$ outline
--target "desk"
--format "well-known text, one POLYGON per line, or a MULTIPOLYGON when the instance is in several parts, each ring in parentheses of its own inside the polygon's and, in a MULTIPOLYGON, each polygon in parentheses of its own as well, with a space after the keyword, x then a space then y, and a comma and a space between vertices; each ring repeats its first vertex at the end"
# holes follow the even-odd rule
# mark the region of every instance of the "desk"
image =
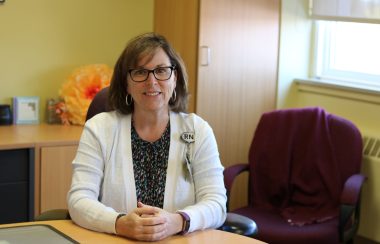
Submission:
MULTIPOLYGON (((38 124, 34 125, 8 125, 0 126, 0 156, 0 166, 8 167, 10 172, 15 172, 14 168, 20 168, 20 164, 34 172, 26 179, 16 179, 16 176, 2 177, 5 178, 3 182, 8 183, 15 178, 15 181, 28 181, 30 185, 34 189, 29 189, 30 196, 28 201, 33 209, 28 211, 31 217, 49 209, 63 208, 67 208, 66 201, 66 195, 71 183, 71 163, 75 155, 78 144, 83 128, 82 126, 65 126, 57 124, 38 124), (20 155, 27 155, 22 158, 24 162, 21 162, 20 155)), ((18 222, 18 219, 10 217, 7 223, 18 222)), ((24 218, 21 222, 29 220, 24 218)), ((7 206, 12 205, 10 202, 7 206)), ((18 196, 21 194, 13 194, 18 196)))
MULTIPOLYGON (((70 220, 56 220, 52 221, 28 222, 23 223, 0 225, 0 227, 8 227, 21 226, 35 224, 44 224, 52 226, 73 239, 81 243, 119 243, 127 244, 130 243, 148 243, 146 242, 140 242, 134 241, 121 237, 113 235, 91 231, 78 226, 70 220)), ((242 244, 259 244, 263 242, 254 239, 239 235, 217 230, 205 230, 191 233, 187 235, 183 236, 176 235, 161 241, 155 242, 153 243, 162 244, 210 244, 208 243, 227 244, 235 243, 242 244)))
POLYGON ((56 145, 78 144, 78 141, 80 137, 83 127, 74 125, 68 126, 57 124, 38 124, 34 125, 4 125, 0 126, 0 149, 2 150, 6 149, 25 148, 33 147, 37 145, 43 146, 56 145))

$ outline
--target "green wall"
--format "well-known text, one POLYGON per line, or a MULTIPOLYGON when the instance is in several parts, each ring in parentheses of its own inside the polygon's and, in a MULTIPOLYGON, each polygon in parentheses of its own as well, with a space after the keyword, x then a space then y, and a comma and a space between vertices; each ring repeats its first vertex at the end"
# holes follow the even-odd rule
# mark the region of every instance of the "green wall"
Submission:
POLYGON ((128 40, 139 33, 153 30, 153 8, 154 0, 109 0, 105 1, 83 0, 8 0, 0 6, 0 103, 10 104, 13 96, 39 96, 41 105, 40 120, 45 120, 45 107, 47 98, 57 97, 61 85, 74 68, 87 64, 104 63, 112 67, 128 40))

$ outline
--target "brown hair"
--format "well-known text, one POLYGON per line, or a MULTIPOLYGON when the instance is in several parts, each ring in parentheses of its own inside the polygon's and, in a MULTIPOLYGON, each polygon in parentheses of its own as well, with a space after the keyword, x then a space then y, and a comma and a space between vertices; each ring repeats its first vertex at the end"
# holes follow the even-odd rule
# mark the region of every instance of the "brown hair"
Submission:
POLYGON ((172 66, 175 66, 175 71, 177 75, 177 82, 175 90, 176 94, 176 98, 173 102, 171 98, 168 105, 172 111, 179 112, 187 112, 188 96, 188 89, 187 87, 188 77, 184 63, 182 59, 163 36, 155 33, 146 33, 136 37, 129 41, 127 45, 117 61, 111 81, 109 93, 109 103, 112 109, 114 109, 124 114, 128 114, 133 112, 133 102, 130 106, 126 104, 127 86, 127 78, 129 74, 129 69, 135 68, 140 58, 150 54, 152 57, 158 48, 162 48, 169 58, 172 66))

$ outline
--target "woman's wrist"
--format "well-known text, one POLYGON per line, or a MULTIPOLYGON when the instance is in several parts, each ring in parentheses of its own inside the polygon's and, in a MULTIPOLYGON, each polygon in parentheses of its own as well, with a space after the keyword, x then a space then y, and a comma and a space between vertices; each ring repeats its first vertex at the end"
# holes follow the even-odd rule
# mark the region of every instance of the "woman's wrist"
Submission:
POLYGON ((176 227, 174 234, 178 234, 182 231, 183 225, 183 220, 182 216, 178 213, 176 213, 174 214, 175 218, 175 229, 176 227))
POLYGON ((116 219, 115 222, 115 230, 116 234, 119 234, 118 227, 118 222, 120 218, 126 215, 127 214, 119 214, 116 219))
POLYGON ((184 235, 188 233, 190 226, 190 217, 184 212, 178 211, 177 213, 181 216, 182 222, 182 227, 180 232, 177 233, 183 235, 184 235))

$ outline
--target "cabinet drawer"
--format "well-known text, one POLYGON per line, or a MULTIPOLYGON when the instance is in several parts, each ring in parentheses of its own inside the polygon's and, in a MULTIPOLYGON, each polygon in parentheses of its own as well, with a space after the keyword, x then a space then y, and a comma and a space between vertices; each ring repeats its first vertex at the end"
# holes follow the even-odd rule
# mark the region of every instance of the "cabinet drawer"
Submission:
POLYGON ((19 149, 15 150, 0 150, 0 183, 14 182, 21 181, 27 181, 29 177, 29 149, 19 149))
POLYGON ((71 185, 72 169, 72 162, 76 154, 77 145, 72 146, 61 146, 45 147, 41 148, 41 212, 43 212, 52 209, 63 208, 67 208, 66 197, 71 185))
POLYGON ((0 205, 0 224, 9 223, 22 222, 29 221, 30 208, 29 187, 29 182, 19 182, 17 183, 10 183, 0 184, 0 194, 1 198, 0 205))
POLYGON ((13 150, 0 150, 0 223, 11 223, 28 221, 32 219, 34 206, 34 149, 15 149, 13 150))

